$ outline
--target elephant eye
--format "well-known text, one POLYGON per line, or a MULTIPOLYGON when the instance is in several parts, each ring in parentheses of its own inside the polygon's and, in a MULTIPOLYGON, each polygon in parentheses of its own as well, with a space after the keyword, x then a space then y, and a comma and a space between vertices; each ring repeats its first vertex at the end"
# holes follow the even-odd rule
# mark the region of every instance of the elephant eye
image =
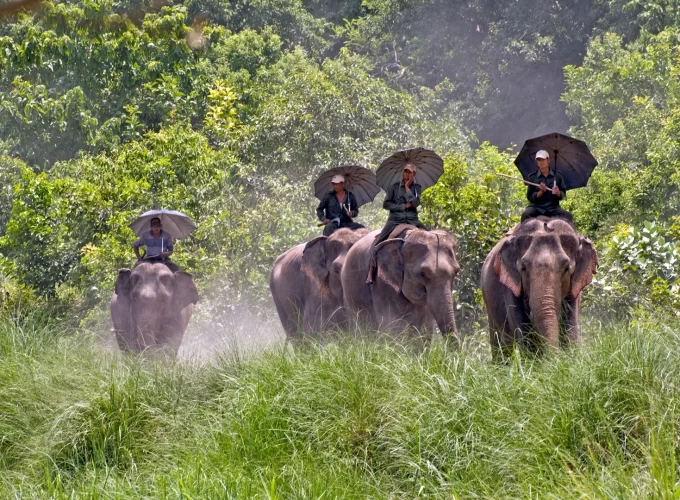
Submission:
POLYGON ((419 275, 422 279, 427 279, 427 276, 425 272, 420 270, 419 275))

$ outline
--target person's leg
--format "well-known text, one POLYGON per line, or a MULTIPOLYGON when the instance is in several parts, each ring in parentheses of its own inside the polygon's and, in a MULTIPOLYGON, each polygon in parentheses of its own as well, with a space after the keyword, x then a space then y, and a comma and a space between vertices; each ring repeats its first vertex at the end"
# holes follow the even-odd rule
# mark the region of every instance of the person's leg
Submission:
POLYGON ((363 229, 366 227, 361 224, 358 223, 352 222, 339 226, 342 228, 347 228, 354 231, 354 230, 363 229))
POLYGON ((375 247, 380 243, 386 240, 392 232, 399 224, 388 220, 382 231, 375 240, 371 247, 369 254, 369 269, 366 281, 366 284, 370 285, 373 284, 375 275, 376 268, 375 257, 375 247))
POLYGON ((324 237, 325 236, 329 236, 333 234, 338 228, 339 227, 336 223, 332 221, 325 225, 323 232, 324 237))
POLYGON ((522 214, 521 218, 521 222, 524 222, 529 219, 537 217, 541 215, 545 215, 545 210, 535 206, 529 205, 522 214))
POLYGON ((561 218, 573 224, 573 215, 568 211, 561 208, 559 206, 555 207, 551 207, 547 210, 545 215, 552 217, 561 218))
POLYGON ((162 262, 170 269, 168 270, 172 271, 174 273, 182 270, 181 269, 176 263, 175 263, 169 259, 167 259, 162 262))

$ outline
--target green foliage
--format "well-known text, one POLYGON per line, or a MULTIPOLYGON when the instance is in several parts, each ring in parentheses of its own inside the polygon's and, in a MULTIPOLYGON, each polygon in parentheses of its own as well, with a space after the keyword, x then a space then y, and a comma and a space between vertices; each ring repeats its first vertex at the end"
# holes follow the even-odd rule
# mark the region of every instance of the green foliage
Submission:
MULTIPOLYGON (((6 225, 10 217, 12 204, 14 197, 14 186, 22 181, 22 173, 26 167, 20 160, 8 156, 5 152, 0 152, 0 237, 5 231, 6 225)), ((0 143, 0 149, 4 146, 0 143)))
MULTIPOLYGON (((343 50, 337 59, 327 59, 320 65, 310 60, 300 50, 289 53, 269 69, 261 71, 251 90, 252 117, 246 121, 239 137, 246 154, 256 162, 262 172, 284 172, 292 178, 305 174, 308 182, 323 169, 342 163, 374 164, 396 149, 411 145, 430 143, 429 130, 425 128, 429 118, 436 118, 429 113, 428 101, 391 89, 384 82, 370 75, 371 65, 366 59, 343 50)), ((448 140, 462 142, 462 135, 459 130, 451 130, 448 140)), ((456 125, 456 121, 452 120, 445 123, 456 125)))
POLYGON ((183 120, 203 112, 206 91, 196 64, 198 59, 187 43, 186 11, 181 7, 164 7, 158 14, 148 14, 139 28, 112 12, 110 2, 94 2, 83 5, 45 3, 32 23, 20 22, 11 26, 0 40, 0 134, 11 142, 12 151, 37 167, 48 167, 58 161, 74 158, 80 151, 97 151, 137 137, 148 129, 157 130, 162 123, 183 120))
POLYGON ((616 227, 613 236, 600 247, 602 256, 599 269, 591 289, 587 291, 588 303, 599 310, 601 314, 605 313, 611 317, 626 317, 632 314, 640 315, 642 311, 666 311, 680 309, 680 288, 677 282, 680 272, 680 250, 671 232, 656 222, 645 222, 641 229, 623 224, 616 227))
POLYGON ((592 186, 577 195, 579 211, 592 214, 584 217, 590 229, 607 228, 618 222, 632 222, 640 225, 645 220, 667 220, 678 213, 680 207, 675 200, 678 187, 677 128, 680 91, 676 77, 680 39, 676 31, 668 30, 655 36, 625 47, 620 38, 612 34, 592 41, 583 67, 568 67, 566 71, 569 88, 564 98, 572 115, 579 119, 581 132, 601 162, 592 186))

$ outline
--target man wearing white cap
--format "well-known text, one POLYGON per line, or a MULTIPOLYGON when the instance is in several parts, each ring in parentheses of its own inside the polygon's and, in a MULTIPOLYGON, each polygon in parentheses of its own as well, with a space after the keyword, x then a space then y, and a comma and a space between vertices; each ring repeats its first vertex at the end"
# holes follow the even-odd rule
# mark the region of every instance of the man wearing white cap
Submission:
POLYGON ((359 229, 365 227, 351 220, 358 215, 358 209, 355 197, 351 191, 345 190, 344 184, 345 178, 341 175, 336 175, 332 177, 331 183, 334 190, 327 193, 316 209, 317 217, 325 226, 323 233, 324 236, 329 236, 335 231, 340 228, 359 229))
POLYGON ((571 213, 559 207, 559 202, 565 198, 566 192, 561 174, 550 171, 550 155, 546 150, 541 150, 536 153, 537 170, 529 176, 528 181, 538 185, 539 186, 528 185, 527 195, 530 205, 526 208, 521 217, 522 222, 538 216, 557 217, 573 222, 573 217, 571 213))

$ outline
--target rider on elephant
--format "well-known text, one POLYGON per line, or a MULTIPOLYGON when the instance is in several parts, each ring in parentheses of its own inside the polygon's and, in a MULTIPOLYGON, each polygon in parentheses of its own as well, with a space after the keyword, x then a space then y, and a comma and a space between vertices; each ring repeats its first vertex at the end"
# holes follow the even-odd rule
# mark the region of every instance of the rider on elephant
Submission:
POLYGON ((393 231, 400 225, 405 224, 409 224, 422 229, 427 229, 419 220, 417 208, 420 204, 420 196, 422 192, 421 186, 415 182, 416 168, 413 164, 405 164, 403 171, 403 177, 402 181, 394 183, 389 189, 383 204, 383 208, 389 211, 389 216, 387 222, 382 231, 376 238, 371 251, 370 265, 366 283, 373 284, 375 270, 374 253, 375 246, 386 240, 393 231))
POLYGON ((162 262, 174 272, 181 270, 179 267, 168 258, 173 252, 173 241, 171 235, 163 230, 160 218, 155 217, 150 220, 151 230, 142 234, 138 240, 133 245, 134 251, 137 258, 137 263, 146 262, 162 262), (141 246, 146 246, 146 255, 142 257, 139 250, 141 246))
POLYGON ((344 185, 345 179, 343 175, 334 175, 331 182, 333 190, 327 193, 316 209, 317 217, 325 226, 323 233, 324 236, 329 236, 339 228, 347 228, 353 230, 365 228, 360 224, 356 223, 351 220, 358 215, 358 208, 356 200, 353 193, 345 189, 344 185))
POLYGON ((559 172, 555 173, 551 172, 549 167, 550 157, 548 152, 542 149, 536 153, 536 161, 538 169, 534 173, 529 176, 529 181, 540 186, 528 185, 527 195, 530 205, 526 208, 521 217, 521 222, 540 216, 557 217, 573 223, 573 217, 571 213, 559 207, 559 202, 566 197, 566 191, 562 176, 559 172))

